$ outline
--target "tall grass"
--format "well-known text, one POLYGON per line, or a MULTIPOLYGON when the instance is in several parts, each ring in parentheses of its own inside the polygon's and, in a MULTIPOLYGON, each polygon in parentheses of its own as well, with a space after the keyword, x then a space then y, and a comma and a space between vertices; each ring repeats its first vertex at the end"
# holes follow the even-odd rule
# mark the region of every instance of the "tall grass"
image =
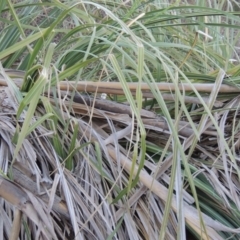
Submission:
POLYGON ((198 239, 240 239, 239 223, 240 206, 239 197, 239 124, 238 101, 240 65, 238 39, 240 34, 239 13, 239 3, 235 1, 60 1, 8 1, 0 2, 0 48, 2 96, 0 166, 1 170, 0 195, 4 198, 1 202, 3 231, 0 239, 17 239, 18 234, 22 239, 40 238, 48 239, 187 239, 186 230, 198 239), (223 87, 233 92, 222 93, 223 87), (197 84, 203 84, 200 92, 197 84), (167 89, 161 90, 164 83, 167 89))

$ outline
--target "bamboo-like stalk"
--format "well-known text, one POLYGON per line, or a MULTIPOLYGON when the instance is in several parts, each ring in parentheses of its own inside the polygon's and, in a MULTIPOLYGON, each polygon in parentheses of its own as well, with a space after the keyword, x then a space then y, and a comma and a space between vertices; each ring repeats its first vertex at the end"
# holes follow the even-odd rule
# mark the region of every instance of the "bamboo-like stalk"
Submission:
MULTIPOLYGON (((120 94, 118 95, 124 94, 121 83, 119 82, 91 82, 85 81, 76 83, 74 82, 69 82, 63 81, 58 84, 58 85, 61 90, 67 90, 71 91, 75 89, 79 91, 92 92, 106 93, 111 94, 120 94)), ((209 84, 199 83, 195 84, 193 83, 192 85, 185 83, 178 85, 178 89, 181 91, 189 92, 193 92, 193 88, 194 88, 199 92, 203 92, 210 93, 214 87, 216 85, 214 84, 209 84)), ((174 91, 177 89, 176 88, 175 84, 171 83, 157 83, 153 84, 160 90, 163 91, 174 91)), ((224 84, 220 87, 219 93, 238 93, 240 92, 240 88, 235 87, 224 84)), ((146 83, 141 83, 141 88, 143 92, 143 93, 147 93, 151 94, 150 86, 146 83)), ((128 86, 130 90, 133 94, 135 93, 137 88, 139 85, 139 83, 127 83, 128 86)))
MULTIPOLYGON (((84 81, 78 82, 62 81, 58 83, 58 87, 62 90, 74 91, 73 90, 88 92, 92 92, 121 95, 124 95, 124 91, 120 82, 100 82, 84 81)), ((198 92, 202 92, 209 93, 211 92, 215 85, 216 84, 196 83, 192 83, 191 85, 186 83, 182 83, 177 86, 180 91, 193 92, 194 87, 198 92)), ((153 83, 160 91, 172 92, 176 92, 176 85, 172 83, 160 82, 162 83, 153 83)), ((219 90, 219 93, 240 93, 240 88, 235 87, 224 84, 222 84, 219 90)), ((141 83, 141 89, 143 93, 143 97, 153 97, 149 85, 146 83, 141 83)), ((136 90, 140 83, 127 83, 128 87, 134 96, 136 94, 136 90)), ((7 86, 7 82, 4 78, 0 76, 0 86, 7 86)), ((23 80, 19 79, 14 80, 17 86, 21 87, 23 80)))

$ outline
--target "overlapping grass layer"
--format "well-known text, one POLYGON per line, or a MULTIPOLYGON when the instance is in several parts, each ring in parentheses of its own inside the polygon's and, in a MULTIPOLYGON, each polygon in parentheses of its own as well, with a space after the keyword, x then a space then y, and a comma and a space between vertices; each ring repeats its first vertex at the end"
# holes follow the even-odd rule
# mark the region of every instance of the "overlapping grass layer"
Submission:
POLYGON ((239 37, 239 12, 233 12, 239 7, 237 1, 160 1, 63 1, 54 0, 50 1, 17 1, 1 1, 0 68, 1 97, 0 140, 0 168, 1 224, 0 239, 59 239, 186 239, 186 231, 198 239, 239 239, 240 234, 239 225, 240 204, 239 197, 239 81, 240 67, 237 44, 239 37))

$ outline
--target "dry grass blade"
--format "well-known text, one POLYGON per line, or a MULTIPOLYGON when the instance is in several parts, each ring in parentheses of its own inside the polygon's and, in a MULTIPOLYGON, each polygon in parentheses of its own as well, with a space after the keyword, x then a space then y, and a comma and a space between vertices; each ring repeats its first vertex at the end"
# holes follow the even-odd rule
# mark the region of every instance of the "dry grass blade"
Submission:
POLYGON ((17 240, 18 238, 21 226, 21 222, 22 212, 20 210, 16 209, 14 215, 14 219, 12 228, 11 235, 9 239, 10 240, 17 240))

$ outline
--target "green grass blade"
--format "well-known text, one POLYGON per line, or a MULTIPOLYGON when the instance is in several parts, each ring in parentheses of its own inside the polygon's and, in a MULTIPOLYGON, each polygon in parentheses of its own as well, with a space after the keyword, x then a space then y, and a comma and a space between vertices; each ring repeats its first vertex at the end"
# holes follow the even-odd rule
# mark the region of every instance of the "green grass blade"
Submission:
POLYGON ((37 40, 43 36, 47 30, 48 29, 44 29, 40 32, 36 33, 19 42, 4 50, 0 52, 0 60, 17 51, 25 47, 31 43, 37 40))

